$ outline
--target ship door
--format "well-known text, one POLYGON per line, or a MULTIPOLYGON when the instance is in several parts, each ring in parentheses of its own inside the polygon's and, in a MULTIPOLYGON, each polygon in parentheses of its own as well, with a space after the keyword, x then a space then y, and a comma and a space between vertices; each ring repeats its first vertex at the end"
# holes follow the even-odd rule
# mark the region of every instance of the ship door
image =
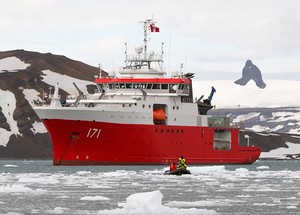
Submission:
POLYGON ((168 115, 167 109, 167 105, 163 104, 154 104, 153 107, 153 123, 156 125, 167 125, 167 119, 168 119, 167 115, 168 115))
POLYGON ((214 149, 217 150, 230 150, 231 148, 231 132, 228 130, 219 129, 215 129, 214 132, 214 149))

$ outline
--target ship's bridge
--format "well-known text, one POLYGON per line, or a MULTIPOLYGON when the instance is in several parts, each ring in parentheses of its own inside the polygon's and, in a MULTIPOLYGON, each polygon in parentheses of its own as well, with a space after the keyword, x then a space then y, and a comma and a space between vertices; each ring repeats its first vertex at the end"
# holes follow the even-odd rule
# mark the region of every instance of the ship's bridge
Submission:
POLYGON ((169 94, 173 94, 185 96, 189 95, 189 90, 191 82, 189 79, 185 78, 98 78, 95 82, 98 86, 101 92, 105 92, 107 94, 114 93, 128 93, 132 92, 135 93, 140 90, 149 93, 169 94))

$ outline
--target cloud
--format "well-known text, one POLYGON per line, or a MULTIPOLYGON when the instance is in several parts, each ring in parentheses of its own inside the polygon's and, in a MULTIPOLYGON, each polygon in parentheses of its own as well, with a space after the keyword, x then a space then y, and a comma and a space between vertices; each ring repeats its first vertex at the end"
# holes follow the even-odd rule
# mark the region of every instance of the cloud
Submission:
POLYGON ((300 6, 300 2, 295 0, 263 0, 244 1, 236 0, 219 1, 215 0, 192 0, 185 2, 179 0, 147 1, 140 4, 140 0, 130 0, 126 1, 118 0, 66 0, 62 1, 58 0, 29 1, 13 0, 2 2, 1 7, 4 8, 0 15, 1 21, 0 26, 1 30, 0 40, 4 42, 1 47, 2 50, 23 49, 64 55, 97 66, 100 60, 104 67, 124 66, 124 42, 128 41, 128 51, 132 51, 134 47, 142 42, 142 25, 137 22, 153 16, 161 30, 159 34, 151 35, 151 43, 157 43, 153 50, 160 53, 160 44, 164 41, 165 61, 166 70, 176 70, 182 61, 187 67, 187 71, 204 74, 199 70, 212 71, 203 78, 209 79, 216 77, 212 75, 224 71, 222 77, 231 76, 234 72, 238 77, 246 60, 251 59, 260 67, 265 68, 267 77, 277 77, 282 71, 289 72, 292 76, 281 76, 285 78, 300 79, 300 47, 300 15, 297 10, 300 6))

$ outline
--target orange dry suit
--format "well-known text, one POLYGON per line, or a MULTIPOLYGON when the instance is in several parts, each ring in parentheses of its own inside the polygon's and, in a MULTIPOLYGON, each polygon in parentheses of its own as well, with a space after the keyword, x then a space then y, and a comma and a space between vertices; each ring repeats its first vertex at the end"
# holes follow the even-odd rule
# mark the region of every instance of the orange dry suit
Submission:
POLYGON ((173 161, 170 165, 170 171, 171 171, 176 169, 176 166, 173 161))

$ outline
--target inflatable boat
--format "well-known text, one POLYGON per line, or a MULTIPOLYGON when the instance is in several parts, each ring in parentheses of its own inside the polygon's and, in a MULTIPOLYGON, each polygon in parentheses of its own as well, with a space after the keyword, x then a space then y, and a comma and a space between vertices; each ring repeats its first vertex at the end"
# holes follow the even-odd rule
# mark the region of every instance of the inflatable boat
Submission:
POLYGON ((187 174, 191 174, 191 172, 189 170, 181 168, 177 168, 179 169, 171 170, 173 171, 167 170, 165 171, 164 175, 178 175, 187 174))

